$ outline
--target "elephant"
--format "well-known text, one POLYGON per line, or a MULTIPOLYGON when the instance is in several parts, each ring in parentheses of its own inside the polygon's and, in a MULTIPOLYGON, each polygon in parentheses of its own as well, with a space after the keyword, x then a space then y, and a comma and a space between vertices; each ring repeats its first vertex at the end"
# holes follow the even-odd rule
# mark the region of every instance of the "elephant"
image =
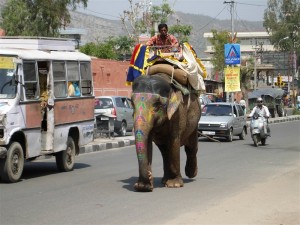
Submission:
POLYGON ((134 130, 137 159, 138 159, 139 173, 138 179, 134 186, 135 191, 144 192, 149 192, 153 191, 152 160, 153 147, 152 142, 156 144, 162 154, 164 175, 161 181, 167 188, 178 188, 184 186, 180 170, 180 147, 184 146, 187 157, 185 168, 185 173, 187 177, 192 178, 197 175, 198 127, 197 127, 201 114, 198 92, 191 91, 185 95, 172 84, 170 76, 162 73, 158 73, 153 75, 142 75, 136 78, 132 85, 132 95, 131 97, 134 109, 133 118, 134 116, 134 130))

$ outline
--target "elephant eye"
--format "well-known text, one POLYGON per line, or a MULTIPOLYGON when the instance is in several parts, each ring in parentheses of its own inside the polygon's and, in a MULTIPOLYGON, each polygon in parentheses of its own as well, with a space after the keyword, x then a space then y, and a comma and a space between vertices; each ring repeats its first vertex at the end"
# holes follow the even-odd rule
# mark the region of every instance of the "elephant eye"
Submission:
POLYGON ((153 106, 155 112, 159 111, 161 108, 161 103, 158 101, 154 103, 153 106))

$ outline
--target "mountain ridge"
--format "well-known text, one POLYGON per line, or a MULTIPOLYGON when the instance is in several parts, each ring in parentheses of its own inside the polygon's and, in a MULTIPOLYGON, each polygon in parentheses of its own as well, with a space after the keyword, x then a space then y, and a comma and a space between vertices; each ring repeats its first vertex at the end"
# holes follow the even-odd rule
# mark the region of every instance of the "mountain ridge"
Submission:
MULTIPOLYGON (((82 29, 85 31, 81 38, 82 43, 95 42, 101 42, 112 36, 128 35, 124 29, 121 20, 115 20, 107 19, 97 16, 87 14, 82 12, 76 11, 70 11, 71 18, 71 22, 67 28, 73 28, 82 29)), ((205 56, 204 50, 207 44, 203 36, 204 32, 209 32, 213 29, 220 30, 218 31, 224 30, 231 31, 231 20, 222 20, 204 15, 198 14, 185 13, 177 11, 169 18, 168 25, 174 25, 180 20, 180 24, 192 26, 192 31, 189 37, 189 42, 193 47, 201 58, 205 56)), ((254 21, 238 20, 234 20, 234 32, 244 32, 265 31, 262 21, 254 21)), ((0 9, 4 6, 6 0, 0 0, 0 9)))
MULTIPOLYGON (((231 20, 223 20, 215 19, 209 16, 192 14, 180 12, 175 12, 175 14, 171 16, 168 25, 175 25, 178 20, 182 24, 187 25, 191 25, 193 29, 189 37, 189 41, 199 55, 203 57, 205 55, 204 51, 207 44, 203 36, 204 32, 209 32, 213 29, 220 30, 218 31, 225 30, 231 31, 231 20)), ((91 15, 86 14, 81 12, 71 11, 72 21, 69 27, 83 28, 87 31, 87 35, 82 36, 82 41, 85 42, 102 41, 111 36, 125 35, 127 34, 124 29, 121 22, 122 21, 106 19, 99 17, 91 15), (101 32, 101 27, 105 27, 105 32, 101 32)), ((262 21, 256 21, 235 20, 234 23, 234 32, 244 32, 265 31, 262 21)))

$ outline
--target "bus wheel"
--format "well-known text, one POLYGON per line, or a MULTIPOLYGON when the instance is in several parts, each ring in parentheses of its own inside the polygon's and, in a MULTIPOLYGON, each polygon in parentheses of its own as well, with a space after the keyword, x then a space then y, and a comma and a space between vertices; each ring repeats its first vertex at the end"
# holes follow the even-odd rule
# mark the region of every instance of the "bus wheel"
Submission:
POLYGON ((56 153, 55 158, 56 156, 56 164, 59 171, 64 172, 72 171, 75 163, 75 152, 76 154, 75 144, 73 138, 69 136, 67 142, 67 146, 66 150, 56 153))
POLYGON ((22 174, 24 167, 24 155, 22 147, 18 142, 13 142, 9 147, 6 158, 0 160, 0 165, 1 171, 0 169, 0 174, 2 181, 7 182, 13 183, 19 181, 20 178, 22 174))

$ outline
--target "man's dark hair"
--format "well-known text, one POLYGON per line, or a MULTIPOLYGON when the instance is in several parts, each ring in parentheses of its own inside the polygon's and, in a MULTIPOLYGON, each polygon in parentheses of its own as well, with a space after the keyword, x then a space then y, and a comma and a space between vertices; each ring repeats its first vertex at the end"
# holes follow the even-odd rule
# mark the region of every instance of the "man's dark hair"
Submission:
POLYGON ((163 23, 162 23, 158 25, 158 30, 159 32, 162 28, 166 28, 168 31, 168 27, 167 24, 163 23))

